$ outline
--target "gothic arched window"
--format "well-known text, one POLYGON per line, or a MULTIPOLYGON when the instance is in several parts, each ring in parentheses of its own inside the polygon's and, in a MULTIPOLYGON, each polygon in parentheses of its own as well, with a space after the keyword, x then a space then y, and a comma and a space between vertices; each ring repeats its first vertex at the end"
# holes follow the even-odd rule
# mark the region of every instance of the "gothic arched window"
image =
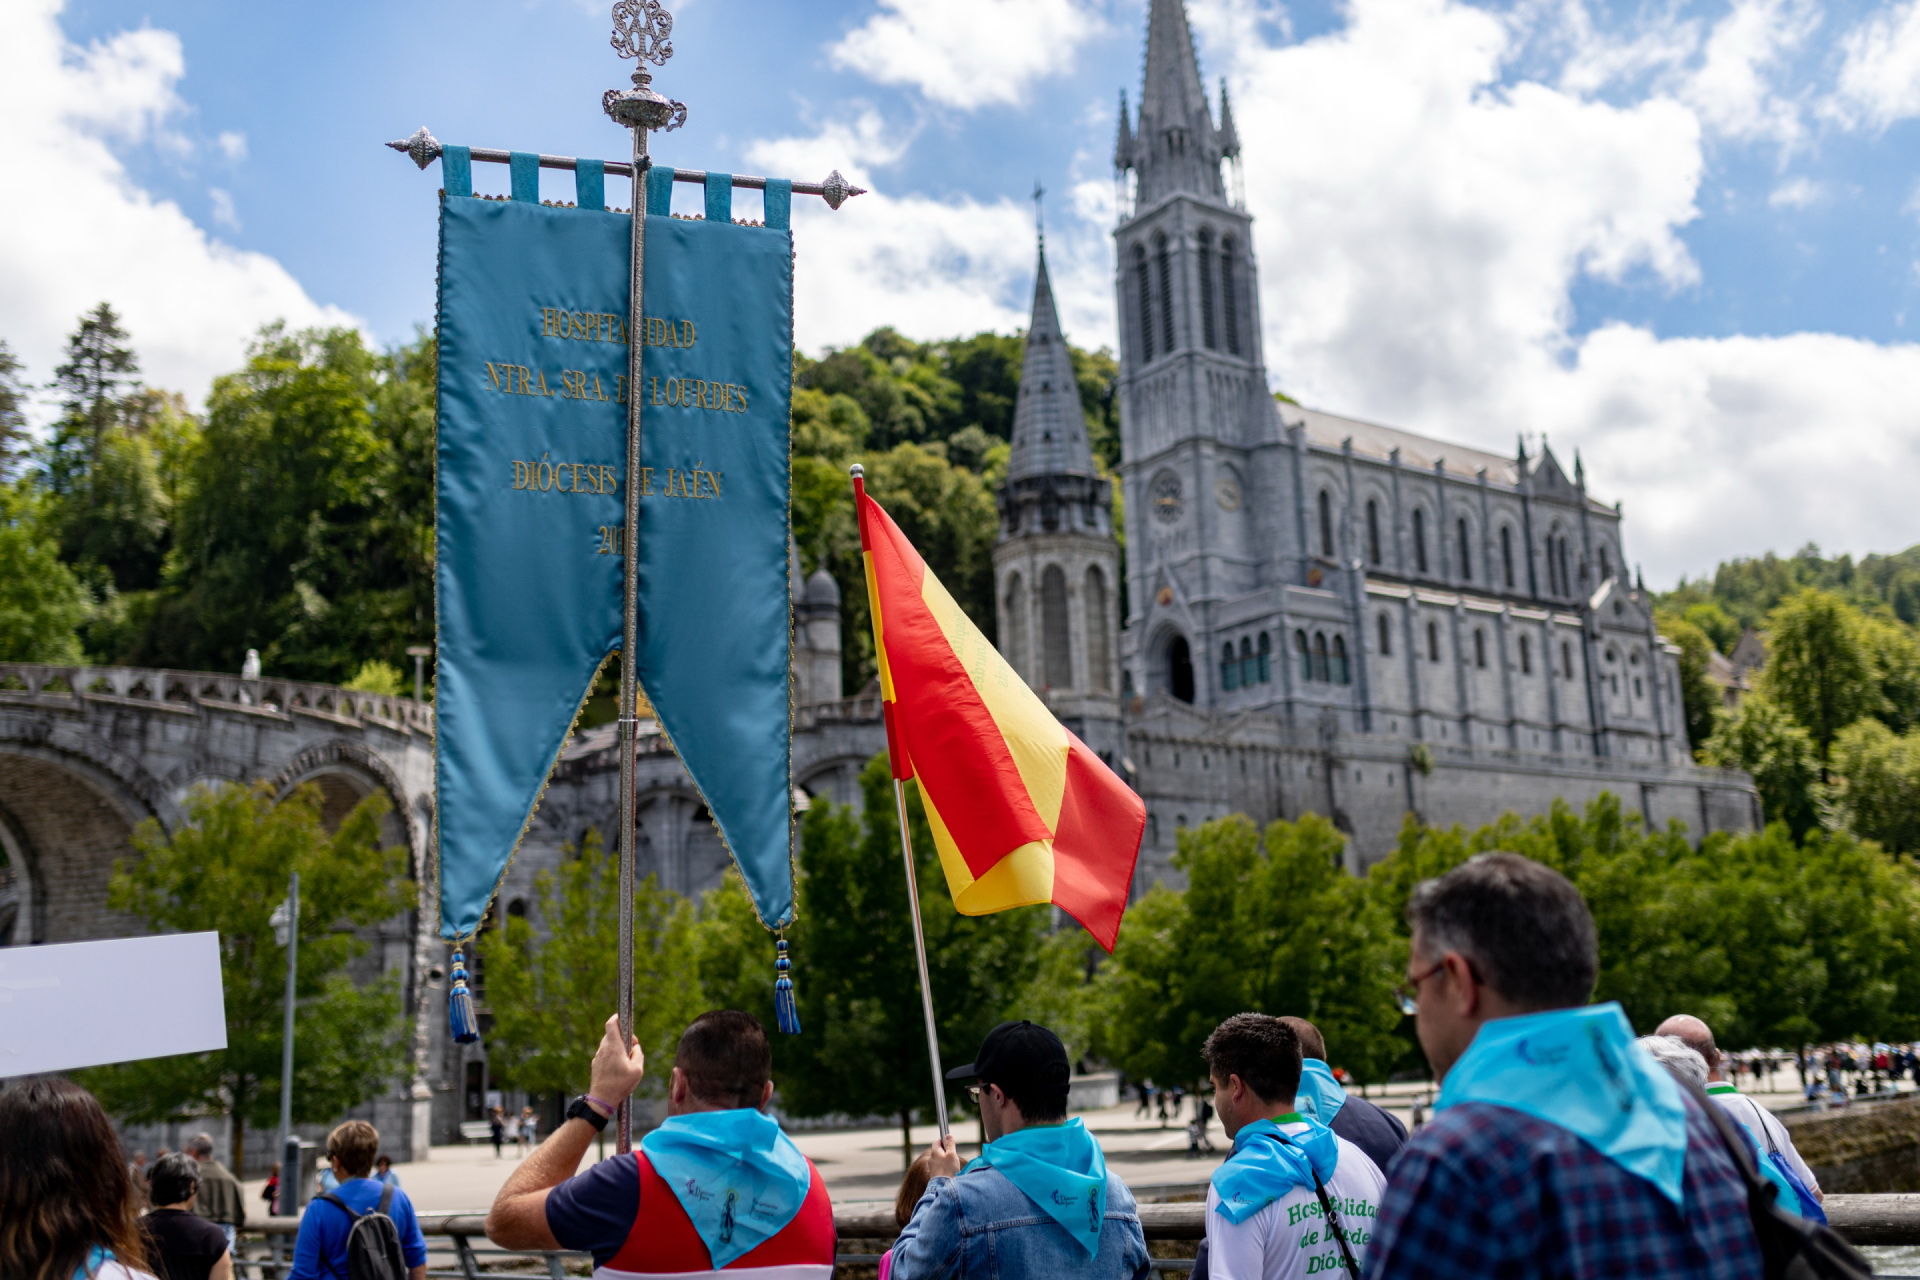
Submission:
POLYGON ((1159 296, 1161 328, 1161 351, 1170 352, 1178 345, 1175 333, 1175 314, 1171 275, 1171 261, 1168 241, 1164 235, 1158 235, 1155 240, 1156 270, 1156 283, 1159 296))
POLYGON ((1196 257, 1199 273, 1199 287, 1203 340, 1205 347, 1211 350, 1216 348, 1216 334, 1213 277, 1213 237, 1210 229, 1202 228, 1197 237, 1198 251, 1196 257))
POLYGON ((1512 527, 1504 524, 1500 530, 1500 545, 1504 586, 1509 589, 1515 588, 1515 576, 1512 543, 1512 527))
POLYGON ((1084 603, 1086 622, 1088 686, 1097 691, 1108 692, 1111 688, 1111 656, 1108 623, 1107 590, 1102 570, 1097 566, 1088 566, 1085 577, 1084 603))
POLYGON ((1572 576, 1570 570, 1571 565, 1568 539, 1563 536, 1558 539, 1559 569, 1562 594, 1573 594, 1572 576))
POLYGON ((1608 547, 1603 542, 1599 549, 1600 575, 1602 582, 1614 576, 1608 547))
POLYGON ((1226 347, 1233 356, 1241 354, 1239 330, 1237 274, 1234 240, 1231 236, 1223 236, 1220 251, 1222 309, 1226 347))
POLYGON ((1522 674, 1530 675, 1532 670, 1532 663, 1529 637, 1521 634, 1518 638, 1518 648, 1519 660, 1522 674))
POLYGON ((1141 351, 1142 364, 1152 361, 1154 354, 1151 287, 1147 256, 1143 246, 1136 244, 1133 249, 1133 269, 1138 335, 1141 351))
POLYGON ((1016 572, 1009 576, 1004 605, 1002 634, 1004 641, 1004 656, 1016 670, 1029 676, 1033 674, 1028 664, 1026 640, 1027 631, 1026 600, 1021 576, 1016 572))
POLYGON ((1301 679, 1309 682, 1314 678, 1308 641, 1304 630, 1296 630, 1294 634, 1294 642, 1301 679))
POLYGON ((1476 628, 1474 632, 1474 644, 1475 664, 1477 668, 1485 669, 1487 665, 1487 655, 1485 634, 1483 630, 1476 628))
POLYGON ((1382 613, 1377 616, 1378 651, 1385 656, 1390 656, 1392 652, 1391 623, 1388 614, 1382 613))
POLYGON ((1459 567, 1460 576, 1463 581, 1472 581, 1472 573, 1468 522, 1463 516, 1457 520, 1457 532, 1459 567))
POLYGON ((1312 667, 1314 679, 1323 682, 1330 681, 1329 667, 1330 669, 1328 643, 1324 632, 1315 632, 1313 639, 1312 667))
POLYGON ((1366 507, 1366 531, 1369 563, 1376 566, 1382 564, 1382 555, 1379 531, 1378 508, 1377 502, 1370 499, 1366 507))
POLYGON ((1351 678, 1347 647, 1343 636, 1336 635, 1332 640, 1331 651, 1331 679, 1334 684, 1349 685, 1351 678))
POLYGON ((1044 663, 1043 683, 1051 688, 1066 689, 1074 687, 1069 639, 1069 603, 1064 571, 1057 565, 1049 565, 1043 573, 1041 588, 1042 651, 1044 663))
POLYGON ((1318 518, 1322 557, 1333 558, 1335 554, 1331 497, 1328 490, 1322 488, 1318 495, 1318 518))
POLYGON ((1223 691, 1233 691, 1240 686, 1240 666, 1234 659, 1234 647, 1230 641, 1223 644, 1222 655, 1220 663, 1220 680, 1223 691))
POLYGON ((1251 639, 1243 636, 1239 645, 1239 659, 1238 663, 1240 682, 1243 687, 1248 687, 1254 684, 1258 678, 1251 639))
POLYGON ((1168 645, 1167 656, 1167 671, 1168 691, 1175 699, 1191 704, 1194 700, 1194 674, 1189 643, 1183 636, 1175 636, 1168 645))
POLYGON ((1428 573, 1428 562, 1424 510, 1415 506, 1411 519, 1416 571, 1423 574, 1428 573))
POLYGON ((1436 663, 1440 661, 1440 645, 1438 628, 1435 622, 1429 621, 1426 626, 1429 655, 1429 660, 1436 663))
POLYGON ((1257 656, 1257 677, 1260 683, 1268 683, 1271 679, 1271 658, 1272 646, 1269 634, 1263 631, 1258 637, 1257 656))

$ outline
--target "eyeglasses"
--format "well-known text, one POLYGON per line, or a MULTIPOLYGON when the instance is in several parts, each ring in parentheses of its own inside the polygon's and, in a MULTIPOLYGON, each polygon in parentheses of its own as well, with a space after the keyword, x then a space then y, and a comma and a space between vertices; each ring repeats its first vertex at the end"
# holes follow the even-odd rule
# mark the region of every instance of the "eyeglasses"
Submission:
POLYGON ((981 1097, 982 1087, 976 1084, 965 1087, 964 1093, 970 1101, 977 1105, 981 1097))
POLYGON ((1420 984, 1444 968, 1444 960, 1435 963, 1423 972, 1410 978, 1404 983, 1395 987, 1392 993, 1392 997, 1395 1007, 1405 1016, 1415 1016, 1418 1012, 1418 995, 1420 984))

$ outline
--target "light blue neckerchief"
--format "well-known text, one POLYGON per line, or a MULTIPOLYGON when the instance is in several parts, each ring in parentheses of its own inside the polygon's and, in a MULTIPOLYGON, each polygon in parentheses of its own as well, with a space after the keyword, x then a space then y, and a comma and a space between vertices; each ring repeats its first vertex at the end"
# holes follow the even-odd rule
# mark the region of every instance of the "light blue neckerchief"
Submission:
POLYGON ((1295 1099, 1295 1108, 1299 1113, 1329 1127, 1347 1099, 1347 1094, 1334 1077, 1325 1061, 1309 1057, 1303 1059, 1301 1076, 1295 1099))
POLYGON ((1469 1101, 1504 1106, 1568 1130, 1629 1172, 1649 1180, 1677 1207, 1681 1202, 1687 1138, 1686 1116, 1678 1084, 1635 1040, 1620 1005, 1611 1003, 1494 1020, 1482 1024, 1466 1051, 1448 1072, 1435 1105, 1437 1111, 1469 1101))
POLYGON ((981 1155, 965 1167, 962 1175, 984 1167, 994 1167, 1071 1235, 1093 1258, 1098 1252, 1107 1198, 1107 1178, 1103 1152, 1078 1117, 1061 1125, 1028 1126, 986 1144, 981 1155))
MULTIPOLYGON (((1304 1132, 1286 1133, 1275 1120, 1259 1119, 1244 1125, 1234 1136, 1232 1154, 1213 1174, 1211 1181, 1220 1198, 1215 1210, 1236 1224, 1291 1192, 1296 1187, 1313 1188, 1315 1172, 1323 1185, 1333 1177, 1338 1163, 1338 1140, 1330 1128, 1316 1121, 1306 1119, 1304 1132)), ((1303 1119, 1298 1114, 1281 1120, 1303 1119)))
POLYGON ((86 1280, 97 1275, 107 1262, 115 1260, 115 1256, 112 1251, 96 1244, 92 1247, 86 1260, 75 1273, 73 1280, 86 1280))
POLYGON ((772 1118, 754 1109, 736 1109, 671 1116, 642 1139, 640 1146, 655 1170, 670 1186, 709 1251, 714 1269, 722 1269, 783 1229, 799 1212, 811 1188, 811 1170, 803 1155, 772 1118))

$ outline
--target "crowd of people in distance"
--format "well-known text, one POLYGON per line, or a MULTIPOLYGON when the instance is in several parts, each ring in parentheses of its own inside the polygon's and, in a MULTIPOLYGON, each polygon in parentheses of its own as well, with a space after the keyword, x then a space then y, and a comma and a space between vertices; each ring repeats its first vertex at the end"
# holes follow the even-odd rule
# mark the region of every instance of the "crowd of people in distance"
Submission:
POLYGON ((522 1158, 537 1144, 538 1118, 532 1106, 525 1106, 517 1114, 496 1104, 488 1112, 489 1137, 498 1159, 502 1157, 504 1145, 513 1145, 517 1159, 522 1158))
MULTIPOLYGON (((1197 1280, 1460 1280, 1528 1276, 1744 1280, 1781 1274, 1792 1251, 1819 1247, 1841 1275, 1870 1275, 1867 1263, 1823 1227, 1822 1191, 1779 1120, 1738 1088, 1756 1058, 1720 1053, 1707 1023, 1680 1013, 1637 1040, 1618 1004, 1589 1005, 1599 963, 1593 918, 1575 887, 1554 870, 1515 855, 1489 852, 1415 888, 1409 903, 1410 961, 1394 1002, 1409 1017, 1440 1086, 1431 1117, 1410 1134, 1395 1116, 1343 1086, 1319 1029, 1302 1018, 1249 1012, 1229 1016, 1193 1046, 1230 1150, 1209 1178, 1197 1280)), ((504 1249, 588 1252, 597 1280, 748 1277, 831 1280, 837 1245, 832 1203, 821 1175, 766 1109, 774 1094, 768 1034, 751 1014, 721 1009, 698 1016, 681 1034, 664 1087, 667 1117, 630 1152, 581 1167, 592 1145, 647 1074, 645 1055, 612 1017, 564 1121, 512 1167, 485 1220, 486 1235, 504 1249)), ((994 1027, 969 1063, 946 1072, 977 1107, 984 1143, 971 1161, 947 1135, 914 1159, 895 1202, 899 1234, 880 1262, 880 1280, 1149 1280, 1154 1269, 1135 1198, 1083 1121, 1067 1115, 1071 1070, 1066 1048, 1050 1029, 1023 1020, 994 1027)), ((147 1170, 147 1212, 111 1125, 93 1097, 67 1080, 41 1078, 0 1091, 0 1278, 15 1280, 230 1280, 233 1230, 245 1222, 237 1187, 199 1140, 147 1170)), ((423 1279, 427 1248, 411 1203, 388 1168, 375 1177, 379 1138, 371 1124, 350 1120, 327 1138, 330 1183, 305 1210, 296 1235, 291 1280, 423 1279)), ((1149 1089, 1141 1106, 1167 1099, 1174 1119, 1185 1099, 1149 1089)), ((496 1111, 498 1151, 510 1117, 496 1111)))

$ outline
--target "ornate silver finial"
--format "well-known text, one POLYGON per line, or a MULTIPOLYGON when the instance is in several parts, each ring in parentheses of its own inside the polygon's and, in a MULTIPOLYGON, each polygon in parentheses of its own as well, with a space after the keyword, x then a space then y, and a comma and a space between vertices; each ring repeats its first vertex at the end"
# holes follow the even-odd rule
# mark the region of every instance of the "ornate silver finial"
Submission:
POLYGON ((687 107, 677 100, 669 100, 650 88, 651 77, 644 64, 663 65, 672 55, 672 16, 658 0, 616 0, 612 7, 613 33, 610 42, 621 58, 636 59, 640 66, 632 75, 632 90, 609 90, 603 97, 603 110, 624 127, 669 132, 685 124, 687 107))
POLYGON ((672 15, 656 0, 616 0, 612 8, 613 34, 610 42, 621 58, 642 59, 661 66, 673 55, 673 49, 670 39, 673 23, 672 15))
POLYGON ((422 171, 442 154, 442 144, 423 126, 405 140, 390 141, 385 145, 410 157, 422 171))
POLYGON ((862 193, 862 189, 853 187, 836 168, 827 177, 822 184, 822 196, 831 209, 837 210, 849 196, 862 193))

